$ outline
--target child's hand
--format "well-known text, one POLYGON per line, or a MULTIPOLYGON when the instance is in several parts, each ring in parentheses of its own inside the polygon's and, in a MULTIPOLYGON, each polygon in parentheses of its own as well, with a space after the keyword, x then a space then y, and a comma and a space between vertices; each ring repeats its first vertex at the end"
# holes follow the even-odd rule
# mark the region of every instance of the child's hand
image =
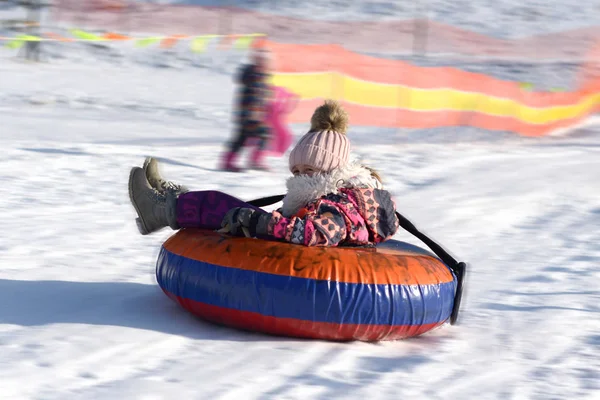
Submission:
POLYGON ((267 233, 266 225, 268 220, 268 214, 264 212, 258 212, 254 209, 241 207, 237 207, 228 211, 221 223, 222 228, 217 231, 221 233, 228 233, 235 236, 240 236, 253 237, 257 234, 262 235, 266 235, 267 233))
POLYGON ((221 223, 222 228, 218 231, 221 233, 229 233, 235 236, 242 236, 242 234, 247 237, 250 237, 249 229, 251 217, 254 212, 254 210, 247 208, 243 208, 237 207, 228 211, 224 217, 221 223))

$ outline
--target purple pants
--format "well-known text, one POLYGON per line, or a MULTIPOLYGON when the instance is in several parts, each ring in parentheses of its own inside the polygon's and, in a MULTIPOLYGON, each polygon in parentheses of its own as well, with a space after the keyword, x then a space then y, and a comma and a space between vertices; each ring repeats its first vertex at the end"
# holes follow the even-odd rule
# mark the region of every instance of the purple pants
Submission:
POLYGON ((226 213, 231 209, 237 207, 246 207, 261 211, 264 211, 230 195, 217 191, 192 191, 180 195, 177 200, 177 221, 181 228, 187 228, 220 229, 222 220, 226 213))

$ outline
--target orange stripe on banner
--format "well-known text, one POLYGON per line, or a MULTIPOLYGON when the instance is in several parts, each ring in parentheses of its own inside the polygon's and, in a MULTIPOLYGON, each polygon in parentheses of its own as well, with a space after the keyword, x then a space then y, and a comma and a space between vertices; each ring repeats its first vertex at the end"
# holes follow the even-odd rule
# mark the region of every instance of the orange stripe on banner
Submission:
POLYGON ((223 50, 231 46, 235 40, 238 36, 239 35, 227 35, 222 38, 218 45, 218 48, 223 50))
POLYGON ((173 47, 180 39, 190 38, 189 37, 188 35, 172 35, 172 36, 162 39, 160 43, 160 47, 163 48, 169 48, 173 47))
MULTIPOLYGON (((600 106, 588 114, 579 117, 557 121, 553 123, 536 125, 526 123, 517 119, 484 114, 455 111, 443 111, 425 112, 388 108, 369 107, 341 102, 349 114, 351 125, 361 126, 373 126, 385 128, 406 128, 421 129, 447 127, 470 126, 493 131, 505 131, 518 132, 526 136, 543 136, 555 130, 572 126, 584 120, 595 111, 600 113, 600 106)), ((308 123, 315 108, 323 103, 321 99, 301 100, 288 118, 289 123, 308 123)))
POLYGON ((103 37, 108 40, 116 40, 114 41, 123 40, 130 40, 133 38, 132 37, 116 33, 110 32, 105 34, 104 33, 103 37))
POLYGON ((253 49, 264 49, 268 48, 268 41, 266 38, 262 37, 259 37, 253 41, 250 46, 253 49))
POLYGON ((236 238, 224 236, 211 231, 191 229, 185 229, 179 231, 164 243, 164 248, 175 254, 215 265, 286 276, 351 283, 411 285, 416 284, 426 285, 452 281, 453 277, 448 268, 436 258, 432 256, 405 251, 382 248, 337 248, 309 247, 286 243, 246 238, 236 238))

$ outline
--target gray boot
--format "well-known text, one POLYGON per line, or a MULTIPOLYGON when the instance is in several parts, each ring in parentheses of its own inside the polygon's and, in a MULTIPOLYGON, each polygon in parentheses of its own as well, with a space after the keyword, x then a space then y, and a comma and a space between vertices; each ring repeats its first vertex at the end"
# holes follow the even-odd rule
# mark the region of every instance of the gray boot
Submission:
POLYGON ((130 199, 139 217, 136 221, 140 232, 143 236, 166 227, 170 227, 175 230, 179 229, 176 216, 176 209, 177 195, 171 192, 161 193, 156 190, 150 185, 142 168, 135 167, 130 171, 129 184, 129 193, 130 199))
POLYGON ((163 179, 160 174, 158 166, 158 161, 151 157, 147 157, 143 165, 144 170, 148 181, 151 186, 158 191, 162 193, 171 192, 177 195, 184 193, 189 191, 189 189, 182 185, 176 184, 170 181, 163 179))

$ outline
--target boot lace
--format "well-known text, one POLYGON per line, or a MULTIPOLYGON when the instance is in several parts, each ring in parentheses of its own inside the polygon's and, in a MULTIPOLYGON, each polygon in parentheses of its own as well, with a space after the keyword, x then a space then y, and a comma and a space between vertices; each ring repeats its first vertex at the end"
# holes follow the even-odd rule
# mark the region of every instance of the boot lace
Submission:
POLYGON ((160 182, 160 186, 163 192, 179 193, 182 192, 187 191, 185 187, 183 185, 177 184, 171 181, 164 181, 164 180, 160 182))
POLYGON ((153 190, 148 190, 144 191, 147 197, 154 203, 158 205, 164 205, 166 201, 166 196, 162 193, 156 190, 157 189, 151 189, 153 190))

